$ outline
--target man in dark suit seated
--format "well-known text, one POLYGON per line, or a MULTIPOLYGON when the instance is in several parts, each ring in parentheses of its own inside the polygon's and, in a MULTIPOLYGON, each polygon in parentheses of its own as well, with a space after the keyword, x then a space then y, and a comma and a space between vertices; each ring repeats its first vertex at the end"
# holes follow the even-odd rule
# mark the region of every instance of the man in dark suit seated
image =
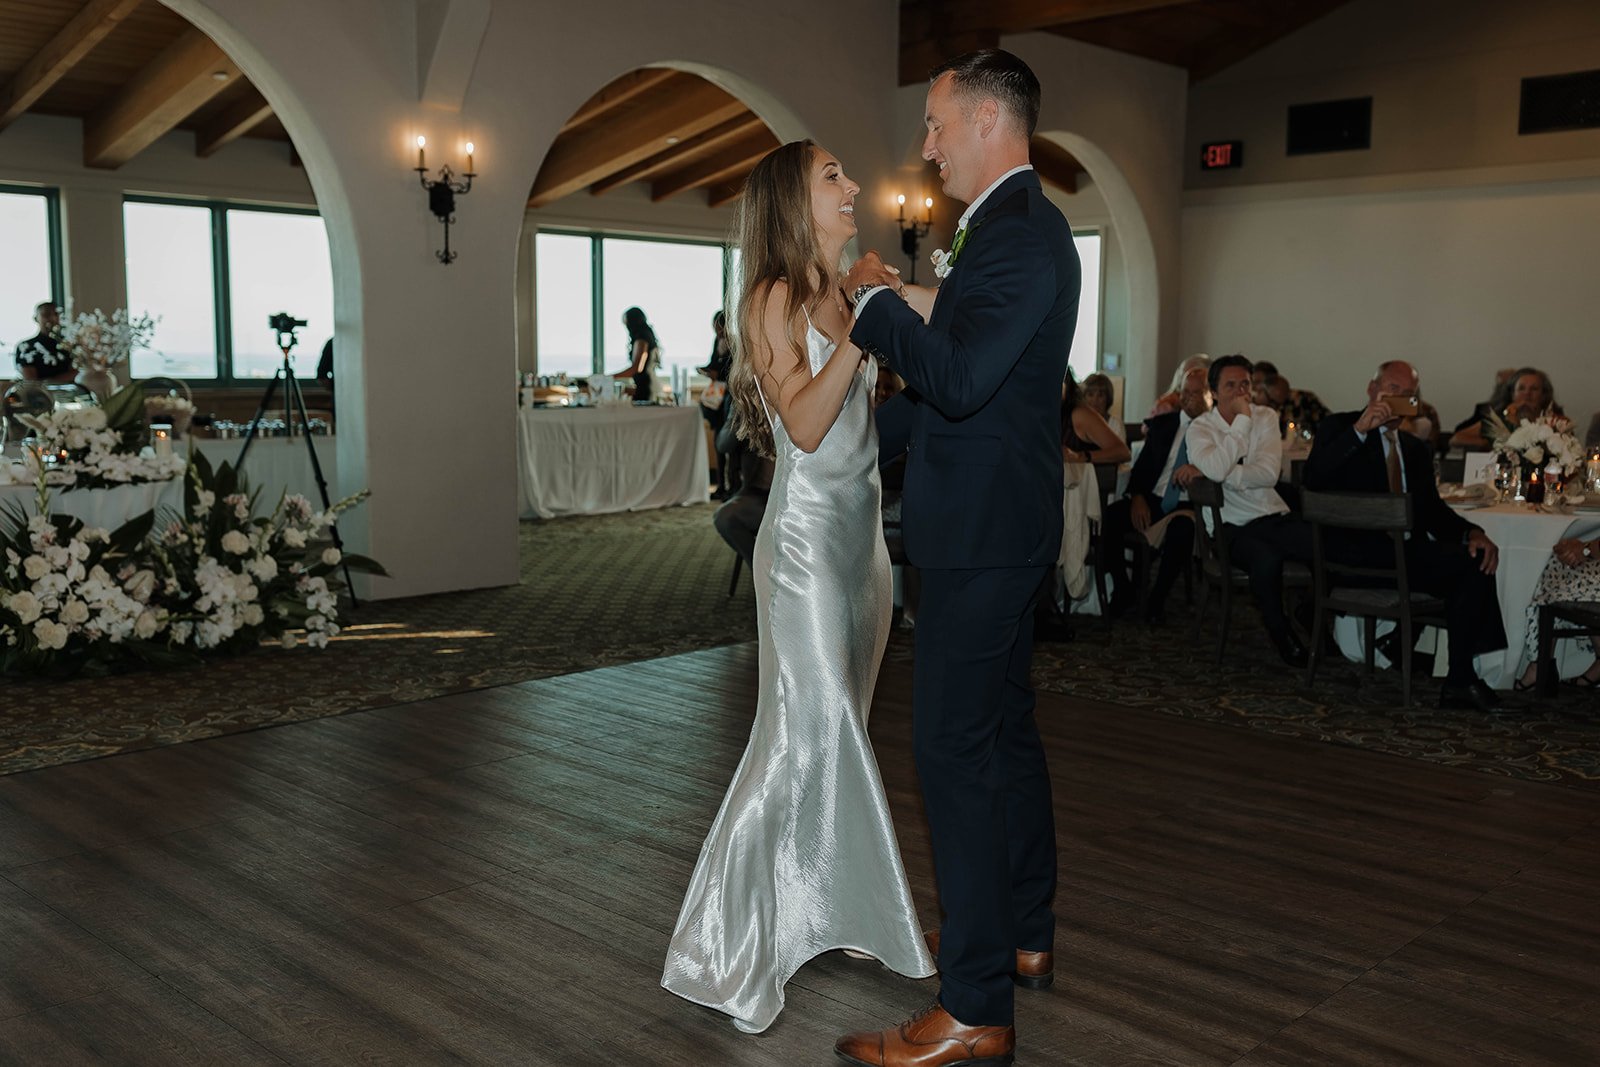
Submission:
POLYGON ((1164 600, 1193 555, 1193 512, 1187 496, 1188 482, 1201 473, 1189 460, 1184 436, 1191 422, 1211 409, 1211 398, 1205 368, 1195 368, 1183 377, 1178 409, 1146 420, 1144 444, 1131 472, 1125 496, 1109 505, 1102 519, 1101 566, 1113 576, 1115 588, 1110 608, 1113 617, 1124 614, 1138 596, 1129 578, 1124 542, 1131 531, 1143 532, 1169 515, 1173 516, 1161 542, 1161 554, 1156 579, 1146 604, 1145 621, 1156 625, 1164 620, 1164 600))
MULTIPOLYGON (((1332 415, 1320 422, 1302 482, 1307 489, 1408 493, 1412 496, 1414 528, 1406 543, 1406 563, 1412 589, 1444 598, 1449 636, 1449 670, 1440 696, 1440 707, 1491 709, 1500 703, 1495 693, 1475 676, 1474 656, 1505 648, 1507 643, 1495 584, 1498 550, 1482 529, 1466 521, 1440 499, 1434 480, 1429 449, 1423 441, 1397 429, 1409 407, 1402 402, 1418 393, 1419 377, 1414 368, 1403 360, 1384 363, 1368 385, 1369 405, 1362 411, 1332 415)), ((1382 533, 1350 534, 1327 540, 1329 557, 1348 564, 1387 566, 1393 560, 1390 540, 1382 533)))

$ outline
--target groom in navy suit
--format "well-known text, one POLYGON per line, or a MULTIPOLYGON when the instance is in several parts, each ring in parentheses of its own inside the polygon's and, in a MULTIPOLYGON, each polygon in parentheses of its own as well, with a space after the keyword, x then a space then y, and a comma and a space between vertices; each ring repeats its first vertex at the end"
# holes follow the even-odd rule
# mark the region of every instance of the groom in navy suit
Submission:
POLYGON ((835 1046, 843 1060, 874 1067, 1009 1062, 1014 1049, 1013 984, 1042 989, 1052 978, 1056 860, 1051 791, 1030 681, 1034 597, 1058 557, 1062 533, 1061 389, 1077 317, 1081 269, 1068 221, 1046 198, 1028 160, 1028 144, 1039 115, 1039 82, 1023 61, 1003 51, 985 49, 934 70, 927 100, 925 158, 938 164, 945 193, 967 204, 928 323, 899 296, 900 280, 871 252, 851 269, 844 288, 857 306, 851 341, 884 357, 909 387, 879 410, 879 432, 887 453, 906 452, 903 510, 904 551, 921 574, 914 685, 914 750, 929 822, 944 922, 930 937, 942 973, 939 1003, 893 1029, 846 1035, 835 1046))

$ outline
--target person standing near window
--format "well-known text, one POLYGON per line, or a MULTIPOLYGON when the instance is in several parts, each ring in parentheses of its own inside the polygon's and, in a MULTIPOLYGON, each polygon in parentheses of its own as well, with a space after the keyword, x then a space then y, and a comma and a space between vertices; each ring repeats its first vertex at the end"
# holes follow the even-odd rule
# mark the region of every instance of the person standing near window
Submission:
POLYGON ((644 312, 638 307, 630 307, 623 314, 623 322, 629 334, 630 362, 628 367, 611 375, 617 379, 632 379, 635 387, 633 397, 635 404, 647 404, 653 401, 654 375, 659 359, 660 348, 655 334, 648 322, 644 312))
POLYGON ((34 318, 39 330, 35 335, 21 342, 16 349, 15 360, 19 374, 23 379, 44 381, 52 384, 71 383, 76 374, 69 352, 61 348, 60 310, 52 301, 45 301, 36 306, 34 318))

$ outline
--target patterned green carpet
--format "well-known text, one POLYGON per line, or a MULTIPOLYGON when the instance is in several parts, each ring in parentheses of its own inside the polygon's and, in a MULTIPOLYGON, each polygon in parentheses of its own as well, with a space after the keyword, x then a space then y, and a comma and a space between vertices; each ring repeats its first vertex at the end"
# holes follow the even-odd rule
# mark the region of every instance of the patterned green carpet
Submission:
MULTIPOLYGON (((327 650, 265 648, 254 654, 189 670, 65 682, 0 682, 0 774, 262 727, 755 639, 753 599, 747 571, 732 599, 726 596, 733 556, 711 529, 709 505, 634 514, 525 523, 521 527, 522 585, 501 589, 381 602, 363 607, 327 650)), ((1508 695, 1505 707, 1492 716, 1432 709, 1433 686, 1421 686, 1418 708, 1401 709, 1398 676, 1386 671, 1368 680, 1359 665, 1335 661, 1320 675, 1315 692, 1302 689, 1302 674, 1281 669, 1251 608, 1237 609, 1227 671, 1214 669, 1207 638, 1198 649, 1188 640, 1186 615, 1178 596, 1172 621, 1161 630, 1126 622, 1108 633, 1095 619, 1082 621, 1075 642, 1039 646, 1035 673, 1039 688, 1307 740, 1337 743, 1517 778, 1588 787, 1600 786, 1600 699, 1572 688, 1550 701, 1508 695)), ((896 632, 887 655, 908 662, 913 652, 910 634, 896 632)))

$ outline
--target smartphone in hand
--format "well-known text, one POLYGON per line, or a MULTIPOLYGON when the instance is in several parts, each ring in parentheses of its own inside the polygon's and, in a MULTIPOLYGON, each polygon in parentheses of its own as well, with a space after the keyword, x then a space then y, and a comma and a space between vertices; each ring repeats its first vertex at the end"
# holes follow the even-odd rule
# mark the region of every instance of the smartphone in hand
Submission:
POLYGON ((1404 417, 1415 417, 1419 411, 1418 398, 1414 395, 1383 395, 1381 399, 1395 416, 1404 417))

